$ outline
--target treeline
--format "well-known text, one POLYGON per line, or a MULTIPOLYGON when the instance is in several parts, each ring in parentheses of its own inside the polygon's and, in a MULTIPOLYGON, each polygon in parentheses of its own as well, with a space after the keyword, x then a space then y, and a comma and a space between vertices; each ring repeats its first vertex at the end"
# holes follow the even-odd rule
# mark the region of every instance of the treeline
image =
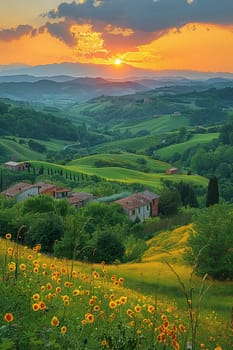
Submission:
POLYGON ((67 140, 71 140, 75 141, 77 138, 77 129, 72 123, 69 119, 65 118, 57 117, 51 114, 47 114, 33 109, 29 109, 21 107, 10 107, 6 104, 4 102, 0 102, 0 136, 8 135, 29 138, 34 138, 43 140, 47 140, 51 138, 67 140))

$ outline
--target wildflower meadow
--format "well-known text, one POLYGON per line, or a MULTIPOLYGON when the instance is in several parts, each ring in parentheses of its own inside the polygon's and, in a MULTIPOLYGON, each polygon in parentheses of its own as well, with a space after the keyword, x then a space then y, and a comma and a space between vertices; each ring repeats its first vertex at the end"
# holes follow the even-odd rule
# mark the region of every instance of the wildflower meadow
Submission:
POLYGON ((145 350, 186 349, 193 350, 197 349, 222 350, 232 349, 232 322, 218 319, 214 313, 202 316, 192 298, 192 293, 184 295, 186 299, 186 309, 180 309, 174 301, 165 303, 154 297, 144 295, 125 287, 126 281, 121 275, 119 270, 119 275, 110 273, 108 266, 104 263, 96 265, 49 257, 40 253, 41 246, 37 245, 32 249, 19 245, 11 240, 11 234, 7 233, 4 238, 0 239, 0 346, 0 350, 15 349, 23 350, 52 349, 93 350, 109 349, 114 350, 131 350, 136 349, 145 350))

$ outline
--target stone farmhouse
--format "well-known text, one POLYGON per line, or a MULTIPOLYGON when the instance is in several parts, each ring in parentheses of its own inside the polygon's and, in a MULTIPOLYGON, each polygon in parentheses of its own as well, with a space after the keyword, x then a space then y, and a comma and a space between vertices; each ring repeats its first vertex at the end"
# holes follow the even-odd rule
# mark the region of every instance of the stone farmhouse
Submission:
POLYGON ((19 202, 28 198, 28 197, 43 194, 51 195, 53 197, 57 199, 62 198, 67 198, 69 194, 70 191, 68 189, 57 187, 54 185, 41 182, 40 183, 32 184, 27 183, 23 182, 20 182, 10 187, 1 193, 6 198, 10 199, 11 198, 15 198, 17 202, 19 202))
POLYGON ((134 222, 138 219, 141 221, 145 220, 146 218, 153 217, 158 215, 158 210, 159 196, 156 194, 152 192, 148 191, 143 191, 145 192, 139 192, 130 196, 121 199, 116 201, 115 203, 116 203, 123 207, 123 208, 125 212, 128 216, 130 220, 134 222))
MULTIPOLYGON (((76 207, 76 208, 80 208, 85 206, 92 201, 96 200, 93 194, 86 193, 82 192, 71 192, 69 189, 55 186, 57 185, 41 182, 35 184, 31 184, 24 182, 20 182, 10 187, 1 193, 6 199, 15 198, 17 202, 23 201, 29 197, 43 194, 45 195, 49 195, 56 199, 67 199, 68 203, 76 207)), ((158 214, 158 208, 159 196, 153 192, 147 191, 139 192, 129 196, 122 198, 118 200, 110 201, 120 205, 124 210, 126 214, 129 218, 133 222, 137 220, 143 221, 147 218, 157 216, 158 214)))

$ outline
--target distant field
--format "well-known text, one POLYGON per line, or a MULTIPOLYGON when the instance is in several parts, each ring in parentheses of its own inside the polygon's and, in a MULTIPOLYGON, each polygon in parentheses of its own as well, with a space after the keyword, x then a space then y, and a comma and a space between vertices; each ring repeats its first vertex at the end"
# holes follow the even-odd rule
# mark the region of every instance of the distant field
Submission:
MULTIPOLYGON (((0 145, 1 145, 5 148, 6 152, 6 153, 10 155, 10 159, 15 159, 19 161, 28 160, 43 160, 46 158, 46 154, 40 153, 32 150, 28 147, 27 142, 31 139, 24 138, 12 137, 11 136, 12 140, 6 138, 0 138, 0 145), (26 144, 22 143, 19 143, 19 140, 24 140, 26 144), (14 138, 16 141, 13 140, 14 138)), ((58 140, 53 140, 47 141, 32 139, 33 140, 45 146, 48 152, 49 151, 58 151, 62 150, 67 143, 66 141, 58 140)))
POLYGON ((161 137, 160 133, 159 135, 147 136, 130 138, 125 140, 114 141, 106 143, 105 143, 89 148, 93 151, 100 153, 105 153, 117 151, 121 151, 121 150, 125 151, 129 150, 133 152, 137 152, 138 154, 143 153, 150 147, 157 144, 161 138, 161 137))
POLYGON ((9 158, 11 159, 15 159, 19 161, 25 160, 28 159, 43 159, 46 157, 42 154, 31 150, 25 145, 22 145, 10 140, 4 139, 0 139, 0 145, 4 147, 6 154, 9 154, 9 158))
POLYGON ((164 159, 169 158, 175 153, 177 153, 177 152, 181 154, 187 149, 195 146, 199 144, 202 144, 210 142, 215 139, 219 138, 219 133, 209 133, 207 134, 197 134, 193 135, 191 139, 185 142, 177 144, 173 144, 169 146, 156 150, 156 154, 162 156, 164 159))
POLYGON ((119 124, 113 127, 112 130, 116 129, 122 132, 125 132, 128 128, 133 135, 143 130, 146 130, 150 132, 150 134, 158 134, 176 130, 182 127, 187 127, 189 126, 188 119, 183 116, 162 115, 162 116, 157 117, 153 116, 149 119, 146 119, 142 121, 137 123, 134 119, 131 125, 128 121, 127 126, 125 123, 119 124))
MULTIPOLYGON (((164 173, 144 173, 140 171, 136 170, 128 169, 120 167, 103 167, 99 168, 94 165, 94 161, 99 157, 103 157, 103 160, 106 155, 101 156, 97 155, 80 158, 74 161, 70 162, 67 168, 73 171, 84 172, 90 175, 96 175, 107 179, 112 180, 130 183, 140 183, 146 186, 154 187, 156 188, 160 187, 160 183, 161 179, 166 180, 178 181, 183 181, 203 186, 207 186, 208 181, 206 178, 196 175, 184 175, 180 174, 172 175, 168 175, 164 173)), ((154 164, 159 164, 160 168, 162 164, 167 164, 154 161, 154 164)))
POLYGON ((98 168, 93 165, 93 155, 88 157, 84 157, 77 160, 71 162, 67 165, 62 166, 55 164, 43 161, 31 161, 37 167, 43 166, 45 169, 49 168, 58 169, 62 169, 69 172, 76 173, 83 173, 89 175, 96 175, 100 177, 110 181, 114 181, 126 183, 139 183, 156 189, 160 188, 161 184, 161 179, 166 180, 171 180, 177 182, 184 181, 192 184, 206 187, 208 183, 208 179, 204 177, 197 175, 184 175, 180 174, 172 175, 168 175, 164 173, 146 173, 136 170, 129 169, 120 167, 106 167, 98 168))
POLYGON ((96 164, 98 161, 106 162, 106 164, 110 166, 115 164, 121 167, 126 168, 137 170, 142 170, 144 166, 151 172, 165 172, 169 167, 170 169, 170 164, 162 161, 154 160, 146 156, 133 154, 131 153, 124 152, 117 154, 112 154, 106 153, 88 156, 72 161, 69 165, 73 166, 77 164, 79 166, 97 167, 96 164))

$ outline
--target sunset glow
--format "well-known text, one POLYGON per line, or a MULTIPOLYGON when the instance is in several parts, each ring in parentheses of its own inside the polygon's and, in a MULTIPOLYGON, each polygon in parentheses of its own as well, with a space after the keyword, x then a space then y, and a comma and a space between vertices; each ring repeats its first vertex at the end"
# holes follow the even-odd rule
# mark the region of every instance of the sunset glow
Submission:
POLYGON ((203 3, 199 0, 190 1, 186 0, 145 0, 142 11, 142 0, 135 0, 133 8, 130 0, 113 0, 109 3, 105 0, 62 1, 58 0, 42 0, 37 4, 32 6, 28 0, 22 0, 19 7, 18 0, 12 0, 1 5, 0 18, 1 22, 0 33, 0 65, 18 64, 39 65, 67 62, 111 65, 120 66, 123 62, 134 67, 153 70, 175 69, 180 70, 193 70, 221 72, 233 72, 233 22, 231 14, 233 13, 233 2, 229 0, 217 1, 207 0, 203 3), (125 9, 129 15, 124 17, 125 9))
POLYGON ((115 60, 115 64, 118 65, 120 65, 122 62, 120 58, 116 58, 115 60))

